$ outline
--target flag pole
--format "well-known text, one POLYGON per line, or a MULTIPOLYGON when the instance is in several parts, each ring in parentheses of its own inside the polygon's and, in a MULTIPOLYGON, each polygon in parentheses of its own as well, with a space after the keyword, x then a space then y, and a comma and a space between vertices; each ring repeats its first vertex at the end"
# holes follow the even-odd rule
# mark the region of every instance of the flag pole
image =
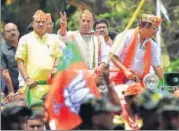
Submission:
MULTIPOLYGON (((161 0, 156 0, 156 15, 160 17, 161 17, 161 6, 160 3, 161 5, 161 0)), ((159 25, 159 29, 156 35, 156 39, 158 44, 161 46, 161 25, 159 25)))
MULTIPOLYGON (((135 19, 136 21, 137 16, 139 13, 145 2, 145 0, 141 0, 137 8, 133 14, 132 17, 128 23, 124 31, 122 32, 124 32, 120 38, 119 40, 121 45, 122 44, 124 43, 124 39, 126 35, 127 30, 131 27, 134 21, 135 19)), ((117 45, 113 45, 113 47, 111 47, 115 50, 113 51, 117 51, 119 48, 119 44, 115 44, 117 45)), ((109 64, 109 59, 108 62, 109 64)))

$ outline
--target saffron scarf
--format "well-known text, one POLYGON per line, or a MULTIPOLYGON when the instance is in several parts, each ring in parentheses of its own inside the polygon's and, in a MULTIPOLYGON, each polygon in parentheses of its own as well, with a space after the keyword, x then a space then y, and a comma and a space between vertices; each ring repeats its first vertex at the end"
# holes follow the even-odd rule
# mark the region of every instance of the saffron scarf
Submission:
MULTIPOLYGON (((130 67, 131 67, 134 60, 135 54, 136 53, 138 40, 139 30, 137 27, 134 32, 132 41, 131 42, 126 50, 126 58, 125 56, 124 61, 123 63, 125 67, 130 69, 130 67)), ((149 41, 147 41, 145 47, 146 45, 146 48, 144 58, 144 66, 141 68, 143 68, 143 72, 140 76, 140 79, 143 79, 146 74, 149 73, 150 68, 151 64, 151 42, 149 41)), ((122 70, 119 70, 119 71, 115 77, 111 78, 111 81, 115 83, 113 84, 120 84, 125 83, 126 79, 127 80, 122 70)))

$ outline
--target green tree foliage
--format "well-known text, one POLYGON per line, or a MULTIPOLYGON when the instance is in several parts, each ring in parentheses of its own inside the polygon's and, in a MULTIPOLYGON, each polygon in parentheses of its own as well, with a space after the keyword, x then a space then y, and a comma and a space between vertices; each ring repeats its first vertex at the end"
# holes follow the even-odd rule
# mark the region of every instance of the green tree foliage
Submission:
POLYGON ((179 72, 179 59, 178 59, 174 61, 167 67, 165 69, 166 72, 179 72))
MULTIPOLYGON (((92 10, 96 18, 102 18, 107 19, 110 25, 110 31, 116 30, 121 33, 125 28, 130 20, 134 12, 139 4, 141 0, 12 0, 12 2, 9 6, 3 3, 1 11, 2 15, 2 20, 6 22, 13 19, 19 23, 22 34, 26 33, 27 25, 31 22, 33 13, 38 9, 43 9, 45 12, 50 13, 55 24, 54 29, 54 33, 60 28, 59 21, 59 16, 60 18, 59 11, 66 11, 68 19, 68 30, 74 30, 78 29, 81 10, 85 8, 92 10)), ((161 33, 162 41, 162 52, 167 56, 169 53, 169 59, 174 62, 179 56, 179 0, 162 0, 164 5, 168 11, 168 15, 171 21, 172 22, 168 22, 163 16, 164 21, 162 25, 162 35, 161 33)), ((156 0, 145 0, 144 6, 143 6, 138 15, 131 28, 136 27, 137 24, 142 13, 151 13, 156 14, 156 0)), ((165 59, 167 58, 162 58, 165 59)))

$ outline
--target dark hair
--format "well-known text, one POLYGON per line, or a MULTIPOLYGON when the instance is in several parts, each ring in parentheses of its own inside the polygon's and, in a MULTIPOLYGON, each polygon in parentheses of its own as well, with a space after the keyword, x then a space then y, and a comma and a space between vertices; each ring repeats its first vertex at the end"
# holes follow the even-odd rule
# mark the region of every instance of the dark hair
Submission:
POLYGON ((33 22, 31 22, 27 27, 27 33, 34 31, 33 30, 33 22))
POLYGON ((2 111, 1 116, 1 120, 2 118, 1 125, 1 129, 4 130, 23 130, 23 126, 22 125, 24 124, 25 120, 26 117, 30 115, 31 115, 32 111, 32 110, 26 107, 20 106, 13 106, 15 105, 7 107, 2 111))
POLYGON ((163 125, 162 129, 165 130, 177 130, 176 127, 173 126, 171 122, 172 118, 177 117, 179 114, 179 112, 173 111, 165 111, 161 113, 162 116, 161 117, 163 124, 161 125, 163 125))
POLYGON ((80 109, 79 114, 83 121, 79 127, 79 128, 86 129, 84 128, 90 129, 91 126, 92 128, 92 117, 94 112, 91 105, 89 104, 82 104, 80 107, 80 109))
POLYGON ((140 130, 152 130, 159 129, 160 124, 159 119, 159 114, 155 111, 158 109, 154 108, 156 109, 152 109, 150 110, 146 109, 142 108, 144 109, 140 109, 138 113, 137 113, 142 120, 143 120, 143 124, 140 130), (150 122, 149 120, 150 118, 150 122))
POLYGON ((27 117, 27 121, 30 120, 38 119, 42 120, 43 118, 43 114, 39 111, 34 111, 31 115, 27 117))
POLYGON ((112 40, 114 40, 117 35, 119 32, 117 31, 111 31, 110 30, 109 35, 112 40))
POLYGON ((152 23, 145 21, 141 21, 139 24, 140 27, 143 28, 150 28, 152 25, 152 23))
POLYGON ((106 27, 109 27, 109 25, 107 21, 108 20, 102 19, 99 19, 95 20, 95 22, 93 26, 94 31, 96 29, 96 25, 101 24, 99 23, 104 23, 108 26, 106 27))

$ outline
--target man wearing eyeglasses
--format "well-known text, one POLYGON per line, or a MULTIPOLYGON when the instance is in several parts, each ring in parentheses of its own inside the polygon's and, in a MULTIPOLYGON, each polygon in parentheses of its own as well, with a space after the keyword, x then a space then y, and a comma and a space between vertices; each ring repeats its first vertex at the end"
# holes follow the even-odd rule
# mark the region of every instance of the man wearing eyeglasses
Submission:
POLYGON ((119 68, 119 72, 113 77, 110 79, 116 84, 128 83, 135 82, 141 82, 141 85, 143 79, 145 75, 149 73, 150 69, 151 65, 152 66, 155 72, 162 81, 163 77, 163 70, 160 65, 160 45, 155 42, 155 41, 151 39, 156 33, 158 30, 159 25, 161 24, 162 20, 161 18, 151 14, 143 14, 140 22, 138 27, 134 29, 128 30, 118 35, 115 40, 111 51, 110 58, 114 65, 118 68, 119 68), (124 42, 122 44, 121 42, 123 38, 124 42))
POLYGON ((4 27, 4 33, 5 43, 2 43, 0 48, 1 56, 1 67, 2 75, 4 79, 5 83, 5 94, 10 96, 14 94, 18 89, 19 88, 18 85, 19 85, 18 80, 18 73, 17 62, 15 60, 15 55, 18 44, 19 35, 20 35, 17 25, 16 25, 13 23, 7 23, 4 27))

